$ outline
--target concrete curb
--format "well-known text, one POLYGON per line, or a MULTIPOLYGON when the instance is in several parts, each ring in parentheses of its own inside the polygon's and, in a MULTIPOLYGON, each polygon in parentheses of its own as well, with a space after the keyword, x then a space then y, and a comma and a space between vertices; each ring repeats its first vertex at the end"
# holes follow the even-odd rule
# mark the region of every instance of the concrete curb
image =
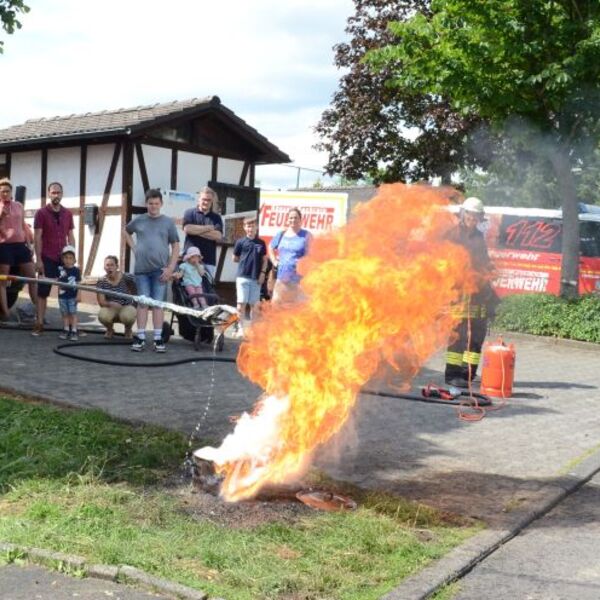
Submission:
POLYGON ((208 593, 148 574, 143 571, 133 567, 125 565, 116 566, 88 563, 85 558, 74 555, 23 546, 5 542, 0 542, 0 553, 25 560, 30 563, 36 564, 54 570, 58 570, 66 574, 75 573, 82 573, 87 577, 123 584, 128 584, 154 592, 161 593, 180 600, 220 600, 216 598, 209 599, 208 593))
POLYGON ((520 340, 541 342, 553 346, 569 347, 587 350, 600 351, 600 344, 598 343, 548 336, 544 336, 512 331, 495 329, 492 327, 490 335, 486 338, 488 341, 495 337, 501 337, 505 338, 509 341, 516 340, 520 340))
POLYGON ((558 477, 543 488, 534 501, 530 501, 522 510, 509 528, 494 531, 486 530, 476 535, 444 557, 440 559, 413 576, 406 579, 396 588, 384 596, 380 600, 426 600, 445 586, 459 579, 470 571, 479 563, 538 519, 550 511, 557 505, 584 485, 595 475, 600 472, 600 451, 597 451, 574 468, 564 477, 558 477))

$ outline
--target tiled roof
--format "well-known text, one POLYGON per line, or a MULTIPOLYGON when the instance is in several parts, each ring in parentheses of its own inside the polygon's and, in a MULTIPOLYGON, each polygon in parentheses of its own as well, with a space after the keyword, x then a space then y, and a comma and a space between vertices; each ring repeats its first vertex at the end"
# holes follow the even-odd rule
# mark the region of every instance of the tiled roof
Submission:
POLYGON ((218 97, 209 97, 200 99, 195 98, 189 100, 114 110, 109 110, 98 112, 27 120, 25 123, 0 130, 0 143, 15 142, 21 141, 100 133, 124 132, 133 127, 149 123, 163 117, 174 117, 179 113, 186 110, 208 106, 212 103, 219 103, 218 97))
POLYGON ((0 130, 0 147, 5 147, 25 145, 30 146, 63 139, 86 139, 110 135, 129 134, 138 129, 143 129, 188 114, 192 118, 196 112, 201 112, 205 109, 213 109, 224 114, 232 121, 236 128, 262 150, 269 162, 290 162, 289 157, 232 111, 221 104, 217 96, 203 97, 152 105, 90 113, 34 119, 0 130))

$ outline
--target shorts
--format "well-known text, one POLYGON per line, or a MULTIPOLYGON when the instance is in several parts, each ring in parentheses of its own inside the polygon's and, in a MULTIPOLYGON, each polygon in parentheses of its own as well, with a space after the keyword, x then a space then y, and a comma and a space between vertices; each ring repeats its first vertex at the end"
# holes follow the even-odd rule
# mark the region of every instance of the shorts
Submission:
POLYGON ((32 261, 32 254, 29 248, 25 242, 18 242, 14 243, 0 243, 0 264, 12 266, 16 266, 33 262, 32 261))
POLYGON ((62 316, 73 315, 77 313, 77 298, 65 298, 59 297, 58 301, 60 310, 62 316))
POLYGON ((237 277, 236 282, 237 304, 247 304, 254 305, 260 301, 260 286, 257 280, 244 277, 237 277))
MULTIPOLYGON (((60 263, 42 255, 42 260, 44 268, 44 278, 52 279, 56 279, 59 275, 58 271, 60 263)), ((39 297, 43 298, 47 298, 50 294, 52 286, 48 284, 43 284, 39 283, 37 292, 39 297)))
POLYGON ((159 281, 163 271, 161 268, 148 273, 135 274, 135 277, 138 295, 145 296, 158 301, 165 301, 167 284, 159 281))

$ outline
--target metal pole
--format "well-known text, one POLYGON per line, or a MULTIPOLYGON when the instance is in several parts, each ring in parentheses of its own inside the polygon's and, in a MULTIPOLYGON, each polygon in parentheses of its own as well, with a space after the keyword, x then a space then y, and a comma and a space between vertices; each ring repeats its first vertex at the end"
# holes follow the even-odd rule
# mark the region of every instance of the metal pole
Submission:
POLYGON ((83 284, 72 284, 51 279, 39 278, 11 275, 0 275, 0 281, 17 281, 31 283, 39 283, 58 286, 63 288, 83 290, 128 300, 151 307, 166 309, 179 314, 184 314, 211 321, 215 321, 219 313, 227 313, 230 317, 221 323, 238 321, 238 315, 236 309, 227 305, 216 305, 200 310, 178 305, 172 303, 160 301, 141 295, 132 295, 115 291, 102 289, 97 287, 83 284))

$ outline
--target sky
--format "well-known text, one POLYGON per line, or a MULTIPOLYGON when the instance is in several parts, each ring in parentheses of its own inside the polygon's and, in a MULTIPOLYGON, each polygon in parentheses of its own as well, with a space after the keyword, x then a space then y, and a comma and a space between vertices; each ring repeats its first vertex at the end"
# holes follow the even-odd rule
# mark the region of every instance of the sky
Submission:
MULTIPOLYGON (((0 56, 2 78, 12 91, 3 95, 0 114, 0 129, 29 119, 114 109, 216 95, 227 106, 291 157, 294 165, 300 166, 300 184, 309 186, 318 179, 328 184, 332 181, 309 169, 322 170, 327 157, 311 148, 319 140, 312 131, 335 91, 341 74, 334 65, 333 45, 346 39, 346 20, 353 12, 352 0, 177 0, 167 2, 155 0, 25 0, 32 11, 20 17, 23 27, 12 35, 3 34, 4 54, 0 56)), ((258 167, 257 179, 263 189, 284 189, 296 186, 298 170, 289 166, 258 167)))

